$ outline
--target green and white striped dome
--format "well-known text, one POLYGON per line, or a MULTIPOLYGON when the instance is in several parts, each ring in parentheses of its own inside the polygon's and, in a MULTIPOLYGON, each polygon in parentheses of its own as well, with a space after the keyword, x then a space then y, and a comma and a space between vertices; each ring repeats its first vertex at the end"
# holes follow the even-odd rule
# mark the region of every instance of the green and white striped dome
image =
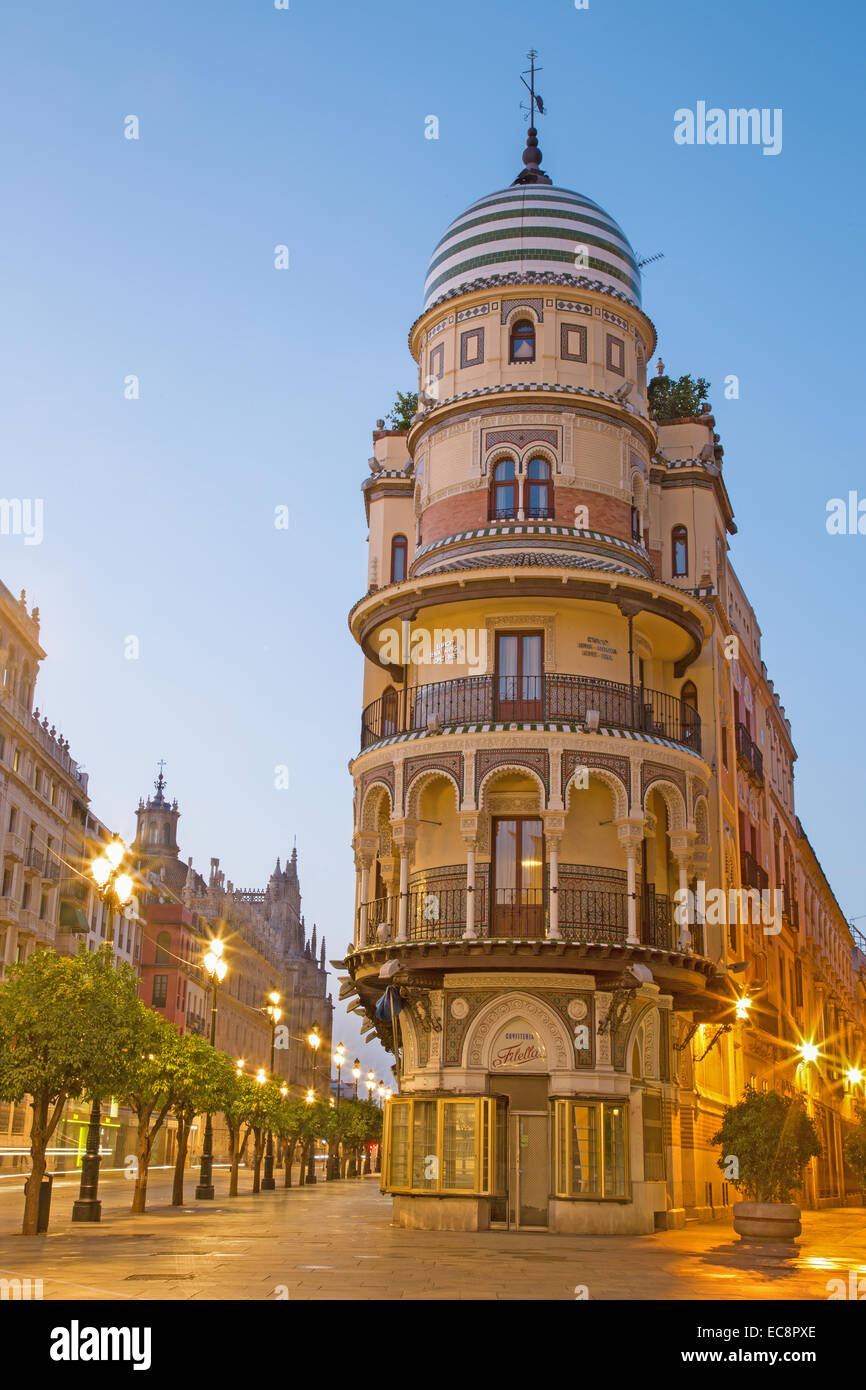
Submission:
POLYGON ((640 274, 633 250, 619 225, 596 203, 581 194, 542 181, 511 185, 478 200, 452 222, 432 253, 425 285, 425 310, 441 298, 480 279, 525 273, 553 274, 597 283, 641 306, 640 274))

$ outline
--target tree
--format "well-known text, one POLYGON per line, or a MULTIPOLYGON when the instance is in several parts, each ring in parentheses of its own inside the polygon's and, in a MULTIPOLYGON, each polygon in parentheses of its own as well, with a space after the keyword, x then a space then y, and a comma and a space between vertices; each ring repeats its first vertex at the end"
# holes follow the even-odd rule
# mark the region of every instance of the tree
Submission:
POLYGON ((650 379, 647 390, 650 415, 658 421, 664 421, 697 416, 700 411, 701 403, 705 400, 710 384, 703 376, 695 380, 688 374, 674 380, 666 375, 659 375, 650 379))
POLYGON ((802 1185, 804 1169, 810 1158, 821 1154, 821 1146, 816 1129, 800 1098, 784 1097, 774 1090, 759 1092, 748 1086, 740 1103, 725 1108, 721 1127, 710 1141, 723 1147, 718 1166, 738 1190, 742 1190, 745 1201, 790 1203, 792 1192, 802 1185))
MULTIPOLYGON (((275 1129, 284 1147, 285 1187, 291 1187, 291 1169, 297 1144, 305 1136, 309 1124, 308 1107, 304 1101, 284 1099, 279 1107, 275 1123, 275 1129)), ((303 1169, 300 1182, 303 1183, 303 1169)))
POLYGON ((387 418, 392 429, 406 432, 410 428, 412 419, 418 410, 418 393, 412 391, 405 393, 397 391, 396 401, 387 418))
POLYGON ((137 1136, 134 1174, 135 1182, 131 1211, 136 1214, 145 1212, 148 1172, 156 1137, 175 1101, 175 1089, 182 1066, 179 1035, 175 1027, 161 1016, 140 1003, 137 1024, 119 1096, 137 1117, 137 1136))
POLYGON ((866 1191, 866 1106, 859 1104, 857 1108, 857 1123, 855 1127, 847 1137, 844 1143, 844 1156, 849 1165, 859 1176, 862 1186, 866 1191))
POLYGON ((253 1090, 257 1084, 247 1077, 233 1073, 230 1083, 227 1087, 223 1098, 222 1111, 229 1131, 231 1160, 229 1197, 238 1196, 239 1166, 252 1133, 252 1127, 249 1121, 254 1097, 253 1090), (245 1124, 246 1131, 241 1138, 245 1124))
POLYGON ((351 1101, 354 1112, 348 1130, 347 1141, 357 1155, 363 1151, 367 1157, 366 1168, 370 1172, 368 1145, 373 1142, 379 1142, 382 1129, 382 1112, 378 1107, 368 1100, 351 1101))
POLYGON ((172 1205, 183 1206, 184 1172, 192 1123, 197 1114, 219 1113, 227 1100, 234 1077, 234 1069, 226 1054, 216 1051, 207 1040, 195 1034, 179 1036, 174 1047, 173 1063, 172 1110, 177 1119, 177 1146, 172 1195, 172 1205))
POLYGON ((118 1091, 124 1058, 138 1017, 137 979, 131 968, 121 963, 115 970, 110 947, 92 953, 83 948, 73 957, 62 957, 44 948, 33 952, 26 963, 11 966, 8 979, 0 988, 0 1097, 20 1104, 27 1095, 31 1097, 32 1121, 30 1140, 31 1171, 26 1184, 22 1235, 36 1234, 40 1186, 45 1173, 47 1146, 56 1129, 67 1100, 72 1097, 102 1098, 118 1091))
POLYGON ((253 1135, 254 1143, 254 1167, 253 1192, 258 1193, 260 1189, 261 1164, 264 1152, 266 1134, 269 1129, 273 1130, 279 1116, 282 1099, 277 1082, 273 1080, 267 1080, 262 1083, 253 1081, 248 1092, 247 1122, 253 1135))

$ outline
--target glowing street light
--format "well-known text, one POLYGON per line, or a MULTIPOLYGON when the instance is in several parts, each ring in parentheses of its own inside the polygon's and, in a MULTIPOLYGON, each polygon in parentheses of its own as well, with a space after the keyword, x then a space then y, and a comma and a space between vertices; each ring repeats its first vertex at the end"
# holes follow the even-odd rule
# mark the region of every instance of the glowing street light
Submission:
MULTIPOLYGON (((134 882, 129 873, 119 872, 126 853, 126 844, 115 834, 102 853, 93 860, 90 866, 90 874, 102 901, 107 945, 113 946, 113 913, 118 912, 130 902, 133 896, 134 882)), ((101 1203, 98 1197, 100 1158, 101 1099, 97 1097, 92 1100, 85 1150, 82 1162, 79 1196, 73 1205, 72 1222, 98 1222, 101 1218, 101 1203)))
POLYGON ((361 1073, 360 1061, 357 1057, 354 1061, 352 1069, 352 1073, 354 1084, 354 1099, 358 1100, 358 1084, 361 1073))
POLYGON ((803 1042, 800 1046, 799 1050, 801 1055, 801 1060, 805 1063, 813 1063, 817 1061, 819 1054, 819 1048, 814 1043, 808 1042, 803 1042))
POLYGON ((736 1001, 735 1014, 738 1019, 747 1020, 749 1016, 749 1011, 753 1002, 751 997, 745 996, 736 1001))
POLYGON ((861 1084, 863 1080, 863 1072, 858 1068, 852 1067, 847 1070, 846 1076, 848 1081, 853 1085, 861 1084))
POLYGON ((374 1073, 371 1069, 367 1074, 366 1083, 365 1082, 368 1092, 368 1101, 372 1102, 373 1098, 373 1093, 375 1089, 375 1078, 374 1073))

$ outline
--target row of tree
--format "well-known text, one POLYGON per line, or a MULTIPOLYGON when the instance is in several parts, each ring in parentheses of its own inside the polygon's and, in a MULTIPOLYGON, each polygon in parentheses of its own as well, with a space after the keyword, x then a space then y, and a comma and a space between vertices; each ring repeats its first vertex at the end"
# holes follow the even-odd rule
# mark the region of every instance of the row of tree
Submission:
POLYGON ((351 1157, 357 1165, 362 1150, 380 1136, 381 1112, 368 1101, 347 1101, 332 1109, 322 1101, 309 1104, 282 1096, 278 1081, 259 1082, 237 1073, 230 1059, 196 1034, 184 1034, 138 999, 138 976, 129 965, 115 962, 108 946, 92 953, 84 949, 68 958, 42 948, 33 953, 25 964, 13 965, 0 991, 0 1099, 20 1103, 29 1096, 32 1109, 30 1174, 26 1186, 22 1234, 36 1234, 40 1187, 46 1170, 47 1150, 69 1100, 115 1099, 136 1117, 136 1153, 126 1163, 134 1180, 132 1212, 145 1211, 149 1168, 157 1137, 170 1114, 176 1118, 177 1145, 172 1203, 183 1203, 184 1172, 194 1118, 205 1113, 224 1114, 230 1140, 231 1165, 229 1195, 237 1195, 239 1167, 249 1151, 253 1162, 254 1192, 258 1192, 267 1133, 271 1129, 281 1145, 288 1187, 296 1149, 305 1154, 317 1138, 328 1141, 330 1156, 341 1151, 343 1167, 351 1157))

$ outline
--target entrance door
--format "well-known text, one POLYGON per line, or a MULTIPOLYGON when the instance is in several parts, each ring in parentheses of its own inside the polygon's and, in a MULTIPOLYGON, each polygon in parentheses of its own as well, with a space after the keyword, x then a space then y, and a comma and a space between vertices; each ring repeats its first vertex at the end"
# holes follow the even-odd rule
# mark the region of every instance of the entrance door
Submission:
POLYGON ((543 883, 544 879, 544 847, 542 821, 536 818, 519 817, 515 818, 494 818, 494 878, 492 935, 501 938, 527 937, 536 939, 544 935, 543 883))
POLYGON ((495 718, 504 721, 538 720, 542 718, 543 633, 498 633, 496 641, 496 672, 495 681, 496 699, 495 718))
POLYGON ((509 1223, 517 1227, 548 1227, 548 1116, 544 1113, 518 1113, 510 1115, 509 1176, 509 1223))

